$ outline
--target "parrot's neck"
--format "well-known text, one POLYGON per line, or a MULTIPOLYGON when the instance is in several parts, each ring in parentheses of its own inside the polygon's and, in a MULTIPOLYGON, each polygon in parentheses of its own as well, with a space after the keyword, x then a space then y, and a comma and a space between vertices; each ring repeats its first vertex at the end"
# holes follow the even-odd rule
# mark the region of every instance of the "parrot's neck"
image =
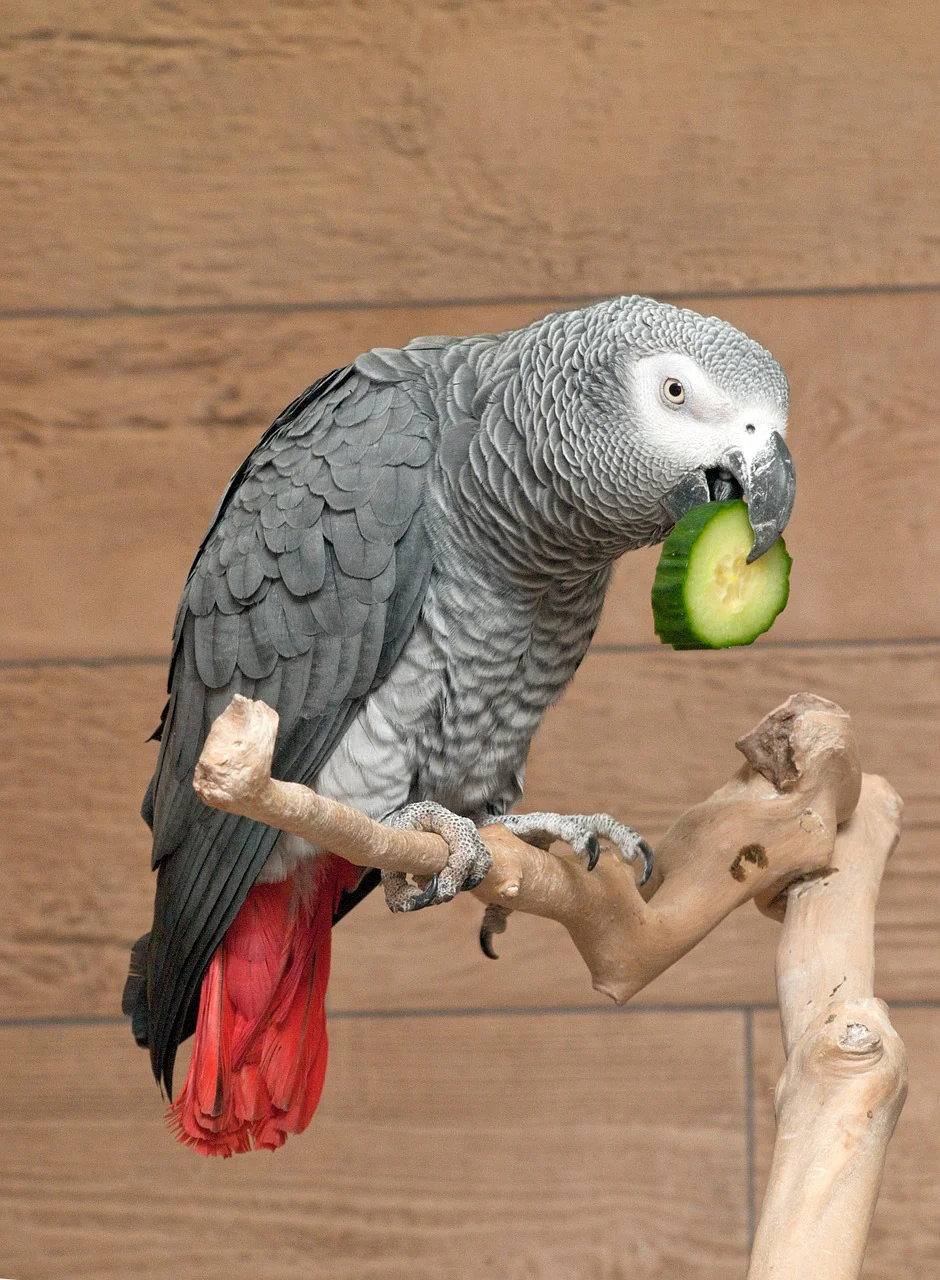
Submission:
POLYGON ((472 556, 513 585, 540 590, 554 583, 592 578, 628 550, 660 540, 664 532, 640 512, 634 517, 624 503, 595 502, 589 486, 569 468, 556 432, 554 440, 532 399, 518 352, 489 338, 467 340, 451 348, 434 390, 441 424, 441 447, 427 515, 435 540, 472 556))

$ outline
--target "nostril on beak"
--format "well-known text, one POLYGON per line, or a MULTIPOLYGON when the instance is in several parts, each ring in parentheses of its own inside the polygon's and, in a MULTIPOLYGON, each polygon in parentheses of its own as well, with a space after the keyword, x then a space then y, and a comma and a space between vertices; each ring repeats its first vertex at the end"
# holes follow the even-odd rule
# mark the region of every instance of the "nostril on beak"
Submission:
POLYGON ((747 424, 745 428, 746 432, 750 434, 754 434, 756 429, 755 424, 747 424))

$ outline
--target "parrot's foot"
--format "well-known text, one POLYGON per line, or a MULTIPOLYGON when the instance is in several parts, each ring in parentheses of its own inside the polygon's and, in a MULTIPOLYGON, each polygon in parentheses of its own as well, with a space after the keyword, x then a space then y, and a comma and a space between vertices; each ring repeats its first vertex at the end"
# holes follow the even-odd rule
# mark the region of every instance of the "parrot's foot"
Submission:
POLYGON ((435 802, 425 801, 408 805, 392 814, 385 822, 390 826, 433 832, 443 837, 449 848, 448 861, 442 870, 429 878, 422 888, 411 884, 404 873, 383 871, 382 878, 387 904, 393 912, 412 911, 450 901, 462 890, 475 888, 485 877, 492 867, 492 858, 473 820, 459 816, 435 802))
POLYGON ((643 862, 643 872, 638 884, 642 886, 649 879, 653 865, 653 853, 651 847, 633 828, 621 823, 608 814, 580 815, 537 812, 508 815, 495 820, 521 839, 546 850, 556 839, 568 843, 575 852, 586 859, 588 870, 593 870, 597 863, 600 852, 599 836, 605 838, 615 846, 623 860, 631 863, 640 858, 643 862))

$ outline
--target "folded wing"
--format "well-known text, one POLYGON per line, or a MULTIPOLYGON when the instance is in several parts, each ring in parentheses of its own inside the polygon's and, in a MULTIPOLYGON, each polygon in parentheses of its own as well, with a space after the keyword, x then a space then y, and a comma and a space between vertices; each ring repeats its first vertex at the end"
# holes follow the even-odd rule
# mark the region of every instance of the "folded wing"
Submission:
POLYGON ((205 807, 192 789, 192 773, 210 725, 237 692, 263 700, 279 711, 280 725, 274 760, 274 776, 305 782, 321 770, 368 693, 384 681, 415 626, 430 574, 430 550, 422 519, 422 502, 437 429, 425 406, 417 406, 404 375, 385 362, 370 377, 352 365, 315 383, 282 413, 232 479, 190 571, 176 622, 159 761, 143 807, 154 833, 153 863, 158 872, 154 922, 147 953, 146 1011, 135 1010, 135 1033, 145 1024, 154 1073, 170 1093, 177 1045, 192 1028, 194 1001, 208 964, 279 836, 275 829, 205 807))

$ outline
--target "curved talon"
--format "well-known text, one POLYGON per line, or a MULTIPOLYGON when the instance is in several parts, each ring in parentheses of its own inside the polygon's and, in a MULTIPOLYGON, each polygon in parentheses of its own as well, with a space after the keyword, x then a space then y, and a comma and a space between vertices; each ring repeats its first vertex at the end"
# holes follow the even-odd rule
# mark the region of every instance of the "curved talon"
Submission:
POLYGON ((495 960, 499 958, 498 954, 493 947, 492 939, 493 937, 493 931, 487 925, 485 918, 480 928, 479 941, 482 952, 488 958, 495 960))
POLYGON ((585 841, 585 850, 587 854, 587 868, 589 872, 594 870, 598 862, 601 850, 600 843, 596 834, 592 832, 587 837, 585 841))
POLYGON ((469 878, 461 887, 461 891, 472 890, 482 883, 489 873, 488 869, 477 876, 469 878))
POLYGON ((479 940, 482 951, 489 959, 499 959, 498 953, 494 950, 492 939, 495 934, 505 932, 510 910, 497 904, 489 904, 485 910, 480 929, 479 940))
POLYGON ((643 872, 638 882, 638 887, 643 887, 648 881, 652 873, 654 857, 652 848, 644 838, 640 837, 638 841, 638 847, 644 861, 644 867, 643 872))
POLYGON ((436 873, 431 876, 427 885, 418 895, 410 899, 407 908, 410 912, 422 909, 432 904, 437 893, 438 887, 438 874, 436 873))

